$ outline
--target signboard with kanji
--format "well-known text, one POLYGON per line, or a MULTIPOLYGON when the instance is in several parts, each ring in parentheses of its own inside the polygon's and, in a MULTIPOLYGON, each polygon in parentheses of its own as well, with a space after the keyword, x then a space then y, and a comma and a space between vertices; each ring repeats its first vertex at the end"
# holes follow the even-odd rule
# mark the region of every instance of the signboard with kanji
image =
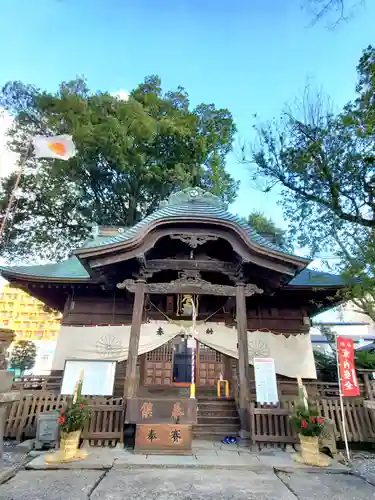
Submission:
POLYGON ((158 454, 162 453, 176 455, 184 454, 191 455, 192 435, 192 425, 166 424, 138 424, 136 428, 135 449, 136 453, 158 454))
POLYGON ((340 336, 342 337, 337 337, 337 346, 339 366, 342 396, 356 397, 360 396, 360 390, 357 377, 356 375, 354 359, 354 343, 352 339, 340 336))
POLYGON ((193 424, 197 423, 197 399, 183 398, 177 400, 170 398, 159 398, 152 397, 148 398, 132 398, 127 401, 125 423, 146 424, 178 423, 183 424, 193 424))
POLYGON ((262 404, 277 404, 279 400, 278 396, 276 375, 274 359, 272 358, 254 358, 254 368, 256 388, 256 401, 262 404))

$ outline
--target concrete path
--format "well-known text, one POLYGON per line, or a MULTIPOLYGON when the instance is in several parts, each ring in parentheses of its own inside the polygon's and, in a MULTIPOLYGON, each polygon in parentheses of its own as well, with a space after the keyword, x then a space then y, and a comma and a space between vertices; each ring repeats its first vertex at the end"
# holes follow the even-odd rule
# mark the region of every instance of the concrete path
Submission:
POLYGON ((144 469, 81 470, 21 471, 8 482, 0 486, 0 500, 148 500, 354 500, 368 500, 375 497, 375 488, 354 476, 339 474, 317 474, 297 472, 292 474, 278 473, 260 473, 236 470, 220 471, 209 469, 192 470, 172 469, 144 469))

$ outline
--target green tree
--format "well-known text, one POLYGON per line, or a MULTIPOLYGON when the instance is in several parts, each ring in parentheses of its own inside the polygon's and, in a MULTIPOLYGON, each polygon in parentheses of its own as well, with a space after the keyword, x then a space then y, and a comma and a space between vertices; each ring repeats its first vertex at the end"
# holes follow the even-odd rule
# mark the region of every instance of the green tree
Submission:
POLYGON ((253 175, 264 180, 264 189, 268 191, 277 185, 281 187, 282 203, 285 217, 289 222, 290 234, 300 246, 309 247, 312 257, 323 251, 337 258, 338 263, 330 266, 340 271, 346 280, 348 286, 342 294, 344 299, 352 299, 356 306, 375 319, 375 107, 375 49, 369 46, 364 52, 357 68, 358 73, 357 98, 346 105, 342 112, 336 114, 326 108, 322 97, 312 100, 306 95, 299 111, 288 109, 279 120, 255 126, 259 142, 252 149, 250 161, 254 170, 253 175))
POLYGON ((10 366, 11 368, 20 370, 22 376, 26 370, 30 370, 35 364, 37 353, 36 346, 34 342, 26 340, 21 340, 16 343, 13 348, 11 353, 10 366))
MULTIPOLYGON (((55 94, 18 82, 8 82, 0 92, 0 105, 16 117, 10 135, 10 148, 24 155, 30 137, 36 134, 71 134, 77 147, 77 155, 69 161, 28 159, 17 196, 16 208, 7 227, 2 250, 13 257, 24 258, 31 255, 47 259, 63 257, 86 238, 93 224, 132 226, 156 208, 161 200, 173 192, 191 185, 212 191, 228 203, 234 201, 238 185, 225 169, 226 154, 231 150, 236 127, 228 109, 218 109, 212 104, 202 104, 190 110, 189 96, 181 86, 175 91, 162 92, 160 79, 156 76, 150 76, 130 93, 129 99, 122 100, 105 92, 91 92, 84 78, 62 83, 55 94)), ((4 213, 15 178, 14 174, 4 180, 0 188, 0 214, 4 213)))
POLYGON ((279 246, 286 248, 291 249, 292 246, 290 241, 289 241, 285 230, 280 229, 271 219, 267 217, 260 211, 254 210, 248 217, 245 221, 248 224, 259 234, 268 239, 273 243, 279 246))

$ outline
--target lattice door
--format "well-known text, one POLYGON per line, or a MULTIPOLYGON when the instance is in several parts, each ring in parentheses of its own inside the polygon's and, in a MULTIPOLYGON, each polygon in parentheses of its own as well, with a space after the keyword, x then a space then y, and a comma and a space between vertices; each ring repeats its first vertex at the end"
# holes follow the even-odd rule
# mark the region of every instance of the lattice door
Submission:
POLYGON ((173 363, 173 344, 171 341, 156 349, 147 353, 145 363, 145 385, 172 385, 173 363))
POLYGON ((216 385, 217 381, 220 377, 220 373, 224 375, 224 363, 223 354, 199 342, 199 363, 198 367, 199 371, 198 378, 198 385, 205 386, 212 386, 216 385))

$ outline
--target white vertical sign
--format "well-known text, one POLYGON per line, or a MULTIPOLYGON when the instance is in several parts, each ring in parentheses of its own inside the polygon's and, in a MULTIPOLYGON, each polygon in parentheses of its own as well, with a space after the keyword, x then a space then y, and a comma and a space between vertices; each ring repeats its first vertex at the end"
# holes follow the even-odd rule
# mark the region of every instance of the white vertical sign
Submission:
POLYGON ((258 403, 265 404, 274 404, 278 403, 278 396, 276 376, 274 358, 254 358, 254 368, 256 388, 256 398, 258 403))

